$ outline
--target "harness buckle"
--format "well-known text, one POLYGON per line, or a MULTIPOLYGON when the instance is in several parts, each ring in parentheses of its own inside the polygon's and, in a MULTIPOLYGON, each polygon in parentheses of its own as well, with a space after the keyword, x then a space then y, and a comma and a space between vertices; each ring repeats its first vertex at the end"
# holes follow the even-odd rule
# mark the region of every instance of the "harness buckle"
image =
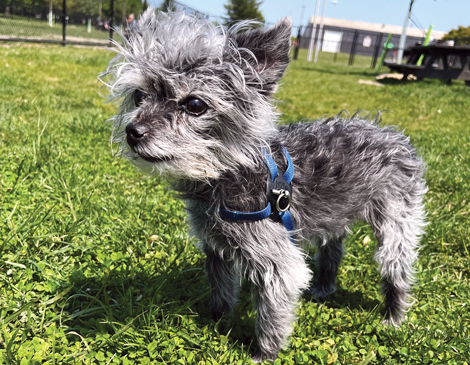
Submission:
POLYGON ((268 178, 266 193, 267 202, 271 205, 272 213, 271 217, 275 220, 278 221, 282 220, 280 214, 285 212, 291 207, 292 195, 292 186, 282 175, 278 174, 273 181, 268 178))

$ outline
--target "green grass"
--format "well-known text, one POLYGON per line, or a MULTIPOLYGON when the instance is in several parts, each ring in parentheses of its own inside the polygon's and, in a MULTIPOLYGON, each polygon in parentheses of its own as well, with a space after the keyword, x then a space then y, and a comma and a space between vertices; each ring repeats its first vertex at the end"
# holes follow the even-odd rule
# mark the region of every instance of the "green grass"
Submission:
MULTIPOLYGON (((0 48, 0 279, 0 364, 70 363, 75 364, 242 364, 250 362, 255 317, 246 287, 233 318, 224 317, 217 324, 212 321, 207 307, 209 291, 203 272, 204 257, 193 246, 188 234, 183 206, 160 180, 143 177, 128 161, 113 158, 109 144, 110 126, 106 121, 116 110, 99 95, 106 91, 95 78, 112 56, 110 51, 55 47, 26 47, 10 44, 0 48)), ((370 59, 357 57, 355 67, 347 67, 347 55, 341 55, 334 64, 330 54, 321 54, 319 64, 307 63, 303 52, 300 60, 292 63, 278 95, 284 122, 335 114, 341 110, 386 110, 383 123, 397 125, 407 133, 426 161, 429 190, 425 200, 430 224, 422 241, 414 299, 407 321, 399 330, 380 326, 384 307, 379 291, 379 279, 372 255, 376 242, 369 227, 359 223, 347 241, 348 253, 340 269, 337 294, 320 304, 306 297, 302 300, 290 347, 281 353, 275 364, 467 364, 470 339, 470 222, 470 125, 467 115, 470 108, 470 89, 459 81, 448 87, 437 79, 414 82, 387 81, 383 87, 360 84, 359 80, 375 80, 369 67, 370 59)))
MULTIPOLYGON (((0 15, 0 37, 5 36, 13 38, 26 38, 43 39, 62 40, 62 25, 59 21, 50 28, 48 21, 14 16, 6 18, 6 17, 0 15)), ((89 34, 87 31, 87 25, 76 25, 70 24, 66 26, 66 35, 69 40, 96 41, 101 41, 101 42, 109 40, 109 31, 100 31, 93 27, 92 26, 89 34)))

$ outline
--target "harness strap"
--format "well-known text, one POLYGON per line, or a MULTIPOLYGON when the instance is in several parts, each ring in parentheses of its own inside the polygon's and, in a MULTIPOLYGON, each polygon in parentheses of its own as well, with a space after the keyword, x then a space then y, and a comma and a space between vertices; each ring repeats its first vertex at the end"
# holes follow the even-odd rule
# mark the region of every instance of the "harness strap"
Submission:
MULTIPOLYGON (((294 230, 294 226, 292 217, 289 211, 288 210, 280 214, 282 222, 284 226, 288 231, 292 231, 294 230)), ((294 237, 292 236, 291 235, 291 240, 294 241, 294 237)))
POLYGON ((272 158, 266 151, 264 148, 262 150, 265 155, 264 158, 267 166, 270 172, 271 178, 271 182, 275 181, 274 180, 278 175, 278 168, 275 162, 272 158))
MULTIPOLYGON (((290 184, 294 176, 294 166, 291 158, 289 154, 286 149, 282 146, 282 151, 286 159, 287 163, 287 168, 283 175, 283 178, 290 184)), ((269 170, 270 170, 271 178, 271 182, 275 181, 274 180, 278 175, 278 168, 275 162, 269 154, 263 149, 262 150, 265 155, 265 161, 269 170)))
MULTIPOLYGON (((270 217, 273 213, 271 205, 273 205, 268 201, 267 207, 262 210, 255 212, 243 212, 233 211, 221 208, 219 212, 220 216, 224 219, 247 221, 255 221, 264 219, 270 217)), ((294 225, 292 217, 287 207, 281 210, 278 203, 274 208, 277 214, 285 228, 291 233, 294 229, 294 225)), ((290 192, 292 193, 291 183, 294 176, 294 166, 291 158, 286 149, 282 146, 282 150, 287 162, 287 168, 282 177, 288 183, 290 192)), ((265 162, 270 172, 270 183, 268 183, 268 189, 278 176, 279 174, 278 168, 275 162, 269 154, 263 149, 265 162)), ((291 235, 291 241, 294 242, 294 235, 291 235)), ((286 194, 289 195, 288 191, 286 194)))
POLYGON ((272 212, 270 203, 263 210, 255 212, 247 212, 249 213, 243 212, 233 211, 227 210, 223 208, 220 209, 220 216, 225 219, 251 221, 261 220, 269 217, 272 212))
POLYGON ((291 183, 294 176, 294 166, 291 158, 289 154, 285 148, 283 147, 282 146, 282 150, 287 161, 287 168, 283 175, 283 177, 289 184, 291 183))

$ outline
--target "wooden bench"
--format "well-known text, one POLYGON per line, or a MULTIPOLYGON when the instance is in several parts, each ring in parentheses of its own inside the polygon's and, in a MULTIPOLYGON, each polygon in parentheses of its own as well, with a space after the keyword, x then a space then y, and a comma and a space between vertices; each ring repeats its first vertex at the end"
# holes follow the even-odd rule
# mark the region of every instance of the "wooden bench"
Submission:
POLYGON ((452 79, 464 80, 466 85, 470 87, 470 46, 458 46, 437 45, 419 46, 410 48, 409 58, 406 64, 399 64, 391 62, 383 63, 392 70, 404 74, 404 79, 411 74, 415 76, 419 79, 428 78, 436 78, 445 80, 449 85, 452 79), (421 55, 424 55, 424 61, 422 66, 416 65, 421 55))

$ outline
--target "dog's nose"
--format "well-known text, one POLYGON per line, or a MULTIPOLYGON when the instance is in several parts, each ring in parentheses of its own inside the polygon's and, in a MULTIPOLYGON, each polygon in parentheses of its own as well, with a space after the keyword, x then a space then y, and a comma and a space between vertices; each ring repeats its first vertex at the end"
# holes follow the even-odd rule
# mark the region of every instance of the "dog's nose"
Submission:
POLYGON ((141 141, 147 135, 149 130, 147 126, 142 124, 128 124, 126 127, 127 140, 130 146, 134 146, 141 141))

